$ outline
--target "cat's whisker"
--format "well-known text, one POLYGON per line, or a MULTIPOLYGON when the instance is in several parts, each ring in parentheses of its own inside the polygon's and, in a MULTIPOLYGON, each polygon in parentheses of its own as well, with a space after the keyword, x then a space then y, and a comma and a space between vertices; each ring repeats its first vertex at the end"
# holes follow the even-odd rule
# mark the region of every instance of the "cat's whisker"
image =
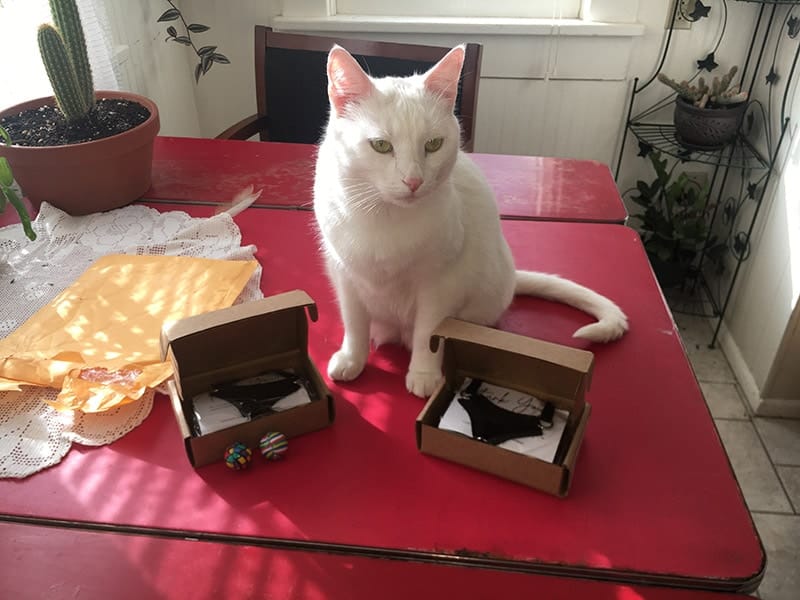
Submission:
POLYGON ((376 190, 373 186, 366 184, 368 185, 358 185, 344 186, 343 191, 348 194, 354 194, 368 192, 372 192, 376 190))
POLYGON ((359 183, 351 184, 347 184, 342 186, 342 190, 346 193, 365 191, 375 190, 375 187, 371 183, 365 182, 361 182, 359 183))
POLYGON ((362 181, 356 184, 343 186, 343 190, 347 196, 350 204, 353 208, 370 212, 374 206, 379 205, 380 193, 371 183, 362 181))
POLYGON ((369 184, 354 184, 356 185, 343 186, 342 190, 346 193, 351 194, 375 193, 377 190, 373 185, 369 184))
POLYGON ((372 212, 381 205, 378 200, 379 196, 376 194, 372 195, 359 198, 350 205, 360 212, 368 214, 372 212))

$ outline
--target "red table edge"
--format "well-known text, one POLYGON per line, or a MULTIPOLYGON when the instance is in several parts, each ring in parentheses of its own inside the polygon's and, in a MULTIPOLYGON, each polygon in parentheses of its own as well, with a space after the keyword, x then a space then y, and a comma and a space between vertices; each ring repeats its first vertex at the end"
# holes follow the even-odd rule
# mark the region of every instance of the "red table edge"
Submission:
MULTIPOLYGON (((517 221, 554 222, 561 223, 582 223, 602 225, 612 225, 627 226, 630 216, 626 215, 623 221, 605 222, 600 222, 591 219, 548 217, 528 217, 516 215, 509 215, 499 214, 500 220, 517 221)), ((148 204, 146 203, 194 206, 226 206, 226 203, 209 200, 176 200, 154 196, 147 194, 134 203, 139 204, 148 204)), ((271 204, 252 204, 247 209, 292 210, 314 212, 313 205, 309 204, 298 206, 271 204)))
MULTIPOLYGON (((339 594, 325 596, 335 598, 349 596, 356 581, 370 582, 367 587, 359 583, 359 598, 373 598, 375 586, 379 589, 389 581, 402 585, 408 584, 407 577, 412 574, 418 598, 420 584, 425 598, 431 590, 442 589, 443 578, 459 586, 462 595, 471 588, 459 584, 467 579, 484 591, 478 596, 494 598, 500 585, 506 594, 535 593, 548 595, 554 593, 563 600, 574 598, 578 589, 580 597, 676 600, 744 600, 745 596, 737 593, 715 592, 670 586, 632 585, 589 579, 527 574, 506 570, 495 570, 465 566, 440 565, 432 562, 380 559, 364 556, 350 556, 291 549, 276 549, 244 544, 232 544, 186 538, 161 537, 106 531, 87 531, 56 527, 0 522, 0 528, 7 530, 12 538, 23 535, 22 544, 29 550, 33 547, 30 536, 35 534, 42 565, 46 568, 59 560, 60 552, 40 554, 42 550, 68 548, 73 537, 80 539, 81 550, 67 567, 73 577, 59 578, 57 572, 48 571, 44 580, 34 574, 35 569, 15 571, 12 563, 7 563, 6 575, 11 575, 10 587, 23 595, 31 589, 16 585, 15 573, 33 575, 38 590, 66 589, 64 583, 82 586, 88 597, 107 598, 107 592, 122 580, 105 578, 106 587, 99 587, 83 578, 84 568, 90 568, 106 558, 101 554, 87 564, 84 549, 90 553, 101 546, 110 550, 123 539, 130 538, 134 545, 146 541, 149 548, 171 549, 170 558, 175 557, 180 561, 190 561, 222 551, 236 553, 236 558, 254 556, 280 558, 293 562, 312 561, 315 566, 325 561, 328 566, 344 566, 346 571, 371 566, 378 570, 352 577, 338 585, 339 594), (388 573, 397 571, 406 575, 398 581, 388 573), (488 594, 486 580, 492 581, 488 594), (384 577, 373 575, 380 570, 384 577), (197 550, 186 552, 193 545, 197 550)), ((263 581, 252 568, 247 576, 231 572, 227 580, 237 579, 249 590, 248 582, 263 581)), ((226 565, 218 560, 213 565, 214 591, 226 585, 218 581, 218 568, 226 565)), ((182 586, 169 588, 174 592, 194 590, 194 580, 190 577, 182 586)), ((142 579, 134 574, 134 586, 141 595, 142 579)), ((407 594, 394 588, 392 598, 407 598, 407 594)), ((295 570, 298 575, 307 575, 302 580, 314 578, 312 572, 295 570)), ((163 574, 169 579, 174 572, 168 571, 157 576, 160 582, 163 574)), ((468 591, 468 597, 477 597, 473 591, 468 591)), ((108 572, 113 572, 118 564, 113 564, 108 572)), ((198 583, 209 587, 207 580, 198 583)), ((287 598, 296 594, 280 594, 287 598)))
MULTIPOLYGON (((573 223, 583 223, 603 225, 616 225, 629 227, 628 223, 630 216, 626 216, 623 222, 599 222, 591 219, 544 217, 527 217, 515 215, 506 215, 500 214, 500 220, 515 221, 556 222, 573 223)), ((188 200, 163 198, 145 193, 143 197, 133 202, 133 205, 159 204, 183 206, 226 206, 226 203, 209 200, 188 200)), ((256 209, 299 211, 310 212, 314 211, 312 204, 298 206, 271 204, 253 204, 246 209, 256 209)), ((16 224, 20 221, 15 214, 7 218, 8 223, 0 224, 0 227, 16 224)), ((24 200, 33 220, 37 211, 32 207, 26 197, 24 200)))
POLYGON ((651 574, 644 576, 640 573, 625 570, 582 568, 574 566, 545 564, 529 561, 504 560, 465 550, 453 554, 409 549, 405 550, 390 548, 343 544, 328 542, 215 533, 199 531, 85 521, 30 517, 0 513, 0 522, 93 532, 140 535, 169 539, 191 539, 211 542, 233 544, 273 549, 307 551, 346 556, 352 556, 485 569, 609 582, 625 585, 650 585, 726 593, 751 593, 757 589, 764 576, 766 567, 766 555, 762 553, 762 559, 758 572, 745 579, 731 579, 719 580, 720 585, 709 589, 707 579, 651 574))
POLYGON ((631 216, 627 214, 622 221, 599 221, 591 219, 556 217, 527 217, 516 215, 505 215, 501 214, 500 219, 504 221, 528 221, 543 222, 566 223, 579 223, 597 225, 605 225, 631 227, 627 224, 631 216))

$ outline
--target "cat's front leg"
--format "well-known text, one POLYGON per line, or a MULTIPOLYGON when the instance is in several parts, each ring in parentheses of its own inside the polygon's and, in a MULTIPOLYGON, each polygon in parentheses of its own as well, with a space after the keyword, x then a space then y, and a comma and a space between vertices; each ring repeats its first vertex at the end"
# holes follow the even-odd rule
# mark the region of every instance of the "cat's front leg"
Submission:
POLYGON ((426 398, 431 395, 442 380, 442 361, 441 348, 435 353, 430 350, 430 339, 435 329, 442 320, 454 313, 448 302, 444 302, 437 295, 423 294, 419 296, 413 329, 412 352, 406 380, 406 386, 409 392, 420 397, 426 398))
POLYGON ((349 381, 355 379, 362 372, 368 357, 370 346, 370 317, 366 308, 355 290, 343 274, 337 273, 332 278, 337 294, 344 331, 343 341, 340 349, 332 355, 328 365, 328 374, 331 379, 339 381, 349 381))

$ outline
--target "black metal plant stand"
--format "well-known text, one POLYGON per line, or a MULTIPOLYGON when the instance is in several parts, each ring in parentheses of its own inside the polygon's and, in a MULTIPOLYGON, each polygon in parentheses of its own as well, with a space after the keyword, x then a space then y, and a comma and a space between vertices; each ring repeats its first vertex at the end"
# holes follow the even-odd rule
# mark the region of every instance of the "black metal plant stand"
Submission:
MULTIPOLYGON (((747 90, 750 101, 742 128, 733 142, 720 149, 698 149, 685 147, 677 140, 670 110, 677 95, 665 88, 665 96, 637 113, 633 113, 637 97, 654 82, 664 65, 673 39, 673 28, 668 30, 656 70, 648 80, 640 84, 639 78, 634 79, 615 176, 618 180, 628 134, 632 134, 639 143, 639 156, 645 157, 654 149, 683 163, 700 163, 713 166, 706 205, 709 228, 705 248, 711 247, 711 236, 725 244, 724 256, 711 258, 703 249, 697 260, 692 280, 679 289, 666 289, 665 293, 673 310, 717 319, 710 346, 714 348, 741 267, 751 254, 751 238, 789 121, 786 105, 800 52, 800 44, 796 43, 790 70, 785 74, 776 72, 775 62, 782 44, 794 42, 800 32, 800 0, 734 0, 761 4, 742 68, 738 74, 740 89, 747 90), (780 119, 774 127, 770 116, 774 92, 783 87, 780 108, 780 119), (767 105, 753 98, 758 86, 767 86, 767 105), (753 140, 759 131, 763 139, 756 144, 753 140), (659 121, 665 113, 670 116, 670 121, 659 121), (738 174, 739 185, 729 183, 738 174), (725 190, 738 188, 732 193, 725 190)), ((723 11, 723 25, 717 42, 707 56, 697 61, 697 71, 689 78, 690 82, 717 67, 715 53, 725 33, 728 10, 727 0, 718 0, 710 7, 698 0, 692 14, 682 16, 690 21, 700 21, 713 7, 723 11)), ((671 23, 681 7, 679 1, 674 4, 671 23)))

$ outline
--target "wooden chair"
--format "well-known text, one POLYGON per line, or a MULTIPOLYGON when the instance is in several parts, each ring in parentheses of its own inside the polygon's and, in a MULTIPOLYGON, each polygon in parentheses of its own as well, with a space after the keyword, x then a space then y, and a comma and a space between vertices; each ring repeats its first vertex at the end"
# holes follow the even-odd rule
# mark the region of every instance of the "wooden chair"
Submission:
MULTIPOLYGON (((368 73, 374 76, 403 76, 426 71, 447 53, 450 48, 282 33, 278 33, 265 26, 255 26, 255 67, 257 98, 257 113, 240 121, 216 137, 223 139, 247 139, 259 133, 261 141, 277 141, 315 144, 320 140, 328 118, 329 108, 326 66, 328 53, 335 42, 347 49, 368 73)), ((481 44, 469 43, 466 47, 466 55, 455 110, 462 126, 462 147, 471 152, 473 145, 476 105, 482 50, 481 44)))

